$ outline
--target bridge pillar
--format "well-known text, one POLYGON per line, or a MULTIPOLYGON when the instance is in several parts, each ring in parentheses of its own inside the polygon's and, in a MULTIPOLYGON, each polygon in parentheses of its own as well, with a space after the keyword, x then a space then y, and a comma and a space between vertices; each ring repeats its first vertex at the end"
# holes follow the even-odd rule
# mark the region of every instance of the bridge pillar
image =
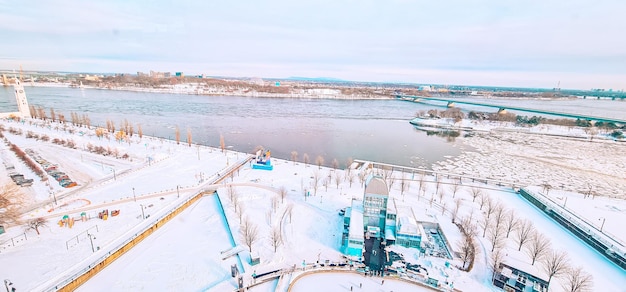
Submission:
POLYGON ((506 114, 507 112, 508 111, 504 108, 500 108, 498 111, 498 114, 506 114))
POLYGON ((448 101, 447 107, 450 108, 456 107, 455 106, 455 102, 451 101, 449 103, 448 101))

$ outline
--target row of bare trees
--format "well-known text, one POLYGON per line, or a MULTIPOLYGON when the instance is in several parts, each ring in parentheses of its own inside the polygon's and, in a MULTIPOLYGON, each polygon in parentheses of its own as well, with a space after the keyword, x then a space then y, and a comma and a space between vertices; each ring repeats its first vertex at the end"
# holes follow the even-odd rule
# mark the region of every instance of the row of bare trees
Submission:
MULTIPOLYGON (((282 229, 282 223, 288 216, 291 223, 291 220, 293 205, 286 205, 279 217, 279 204, 283 204, 288 192, 284 186, 279 189, 277 195, 272 197, 271 202, 271 208, 268 212, 268 223, 270 226, 270 231, 267 237, 275 253, 279 246, 283 244, 282 229), (277 222, 272 222, 272 218, 275 218, 278 217, 277 222)), ((235 212, 239 216, 240 230, 240 234, 243 242, 248 248, 250 253, 252 251, 252 247, 260 238, 259 228, 254 221, 244 215, 243 205, 239 198, 239 194, 233 186, 229 185, 227 188, 227 193, 235 212)))
MULTIPOLYGON (((566 275, 562 285, 568 291, 589 291, 593 285, 592 277, 580 268, 571 268, 566 251, 557 251, 553 250, 549 239, 539 232, 536 229, 530 220, 519 219, 514 211, 504 208, 501 203, 488 196, 479 194, 481 210, 483 210, 483 216, 478 222, 478 226, 481 230, 483 239, 486 237, 491 242, 492 268, 494 275, 498 271, 502 258, 502 253, 508 239, 512 234, 518 251, 524 251, 531 261, 531 265, 540 262, 543 269, 548 277, 548 285, 554 277, 566 275)), ((472 227, 465 227, 471 230, 472 227)))
MULTIPOLYGON (((315 163, 318 167, 318 169, 322 169, 321 168, 325 161, 324 157, 320 155, 318 155, 315 160, 315 163)), ((299 153, 295 150, 290 153, 291 155, 291 159, 294 165, 298 162, 298 157, 299 153)), ((339 162, 336 158, 331 161, 331 166, 333 170, 335 170, 339 168, 339 162)), ((302 161, 305 165, 310 163, 310 158, 308 154, 304 153, 302 156, 302 161)), ((350 169, 351 166, 353 162, 353 158, 348 158, 346 162, 346 169, 350 169)))

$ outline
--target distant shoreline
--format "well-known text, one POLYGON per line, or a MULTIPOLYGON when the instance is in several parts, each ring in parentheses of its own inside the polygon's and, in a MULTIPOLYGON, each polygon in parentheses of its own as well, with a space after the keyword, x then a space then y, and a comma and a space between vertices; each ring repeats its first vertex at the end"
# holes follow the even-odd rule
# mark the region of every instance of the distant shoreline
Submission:
POLYGON ((242 90, 238 91, 213 90, 195 87, 191 83, 184 86, 180 86, 169 88, 157 88, 135 87, 126 86, 118 87, 100 87, 94 86, 72 87, 70 83, 25 83, 25 87, 69 88, 78 90, 83 89, 92 89, 136 92, 151 93, 174 94, 199 95, 208 96, 233 96, 248 97, 271 98, 313 99, 327 99, 350 100, 379 100, 396 99, 392 96, 380 95, 347 95, 336 92, 326 94, 304 93, 272 93, 242 90))

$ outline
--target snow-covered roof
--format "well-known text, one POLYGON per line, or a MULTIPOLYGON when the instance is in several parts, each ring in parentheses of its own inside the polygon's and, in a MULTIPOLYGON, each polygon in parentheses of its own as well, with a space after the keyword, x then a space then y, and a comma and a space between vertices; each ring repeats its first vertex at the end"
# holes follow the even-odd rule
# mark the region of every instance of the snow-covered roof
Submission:
POLYGON ((349 238, 354 238, 363 239, 364 234, 363 233, 364 228, 363 213, 363 207, 362 202, 354 200, 352 205, 350 217, 349 238))
POLYGON ((398 234, 415 235, 420 235, 418 225, 414 218, 404 216, 398 218, 398 223, 397 232, 398 234))
POLYGON ((370 176, 366 182, 365 193, 368 194, 373 194, 389 196, 389 191, 385 181, 384 181, 382 177, 378 176, 370 176))

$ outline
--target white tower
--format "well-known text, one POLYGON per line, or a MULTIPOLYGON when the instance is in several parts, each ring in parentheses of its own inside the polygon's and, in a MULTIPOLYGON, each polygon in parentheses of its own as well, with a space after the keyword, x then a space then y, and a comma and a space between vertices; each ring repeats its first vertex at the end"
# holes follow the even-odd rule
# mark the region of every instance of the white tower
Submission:
POLYGON ((24 88, 19 79, 16 78, 15 81, 16 82, 14 86, 16 99, 19 113, 21 114, 23 118, 31 118, 30 110, 29 107, 28 103, 24 90, 24 88))

